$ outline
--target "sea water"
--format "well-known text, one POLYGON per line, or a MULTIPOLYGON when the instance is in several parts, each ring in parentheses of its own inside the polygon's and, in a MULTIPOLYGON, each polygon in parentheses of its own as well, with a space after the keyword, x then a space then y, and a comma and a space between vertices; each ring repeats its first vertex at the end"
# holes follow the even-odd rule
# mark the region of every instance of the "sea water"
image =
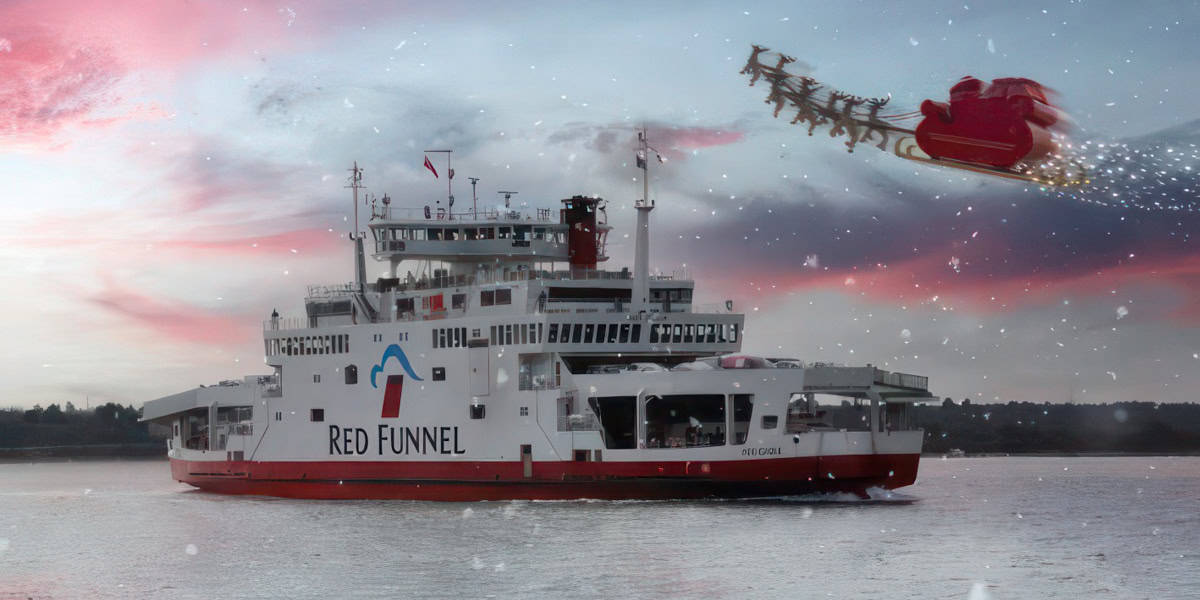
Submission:
POLYGON ((838 496, 749 501, 612 502, 608 501, 443 503, 396 501, 308 501, 206 494, 172 481, 166 461, 37 462, 0 464, 0 600, 15 598, 796 598, 1200 598, 1200 457, 1128 457, 1066 458, 923 458, 917 483, 890 499, 862 502, 838 496))

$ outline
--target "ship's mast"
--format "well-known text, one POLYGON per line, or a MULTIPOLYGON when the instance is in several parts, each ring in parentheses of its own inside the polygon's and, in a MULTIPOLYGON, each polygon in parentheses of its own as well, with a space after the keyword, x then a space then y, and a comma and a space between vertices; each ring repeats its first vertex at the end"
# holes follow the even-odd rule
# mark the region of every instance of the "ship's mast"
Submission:
POLYGON ((474 177, 469 177, 472 187, 472 198, 473 202, 472 217, 477 219, 477 203, 476 186, 480 178, 474 177))
POLYGON ((354 208, 354 230, 350 237, 354 241, 355 263, 355 290, 361 296, 365 291, 365 258, 362 239, 363 237, 359 230, 358 207, 359 201, 359 189, 363 188, 362 181, 362 171, 355 161, 351 170, 350 184, 346 187, 351 188, 354 208))
POLYGON ((447 158, 447 172, 448 200, 447 215, 450 220, 453 220, 453 213, 454 197, 452 191, 452 182, 455 173, 451 165, 451 158, 452 150, 447 149, 445 150, 425 150, 426 153, 444 153, 447 158))
POLYGON ((634 279, 631 302, 631 312, 635 314, 648 311, 649 243, 649 213, 655 206, 649 196, 648 185, 648 152, 654 150, 648 143, 645 125, 642 130, 638 133, 639 147, 637 158, 637 165, 643 172, 643 197, 635 203, 637 218, 635 246, 634 279))

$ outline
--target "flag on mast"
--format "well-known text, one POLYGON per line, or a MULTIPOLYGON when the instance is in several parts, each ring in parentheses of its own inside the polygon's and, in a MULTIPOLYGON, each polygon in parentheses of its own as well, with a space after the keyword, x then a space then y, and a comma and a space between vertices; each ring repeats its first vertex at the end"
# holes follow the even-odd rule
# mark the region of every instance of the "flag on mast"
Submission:
POLYGON ((425 156, 424 167, 426 168, 434 174, 435 178, 439 178, 438 174, 435 168, 428 157, 429 156, 425 156))

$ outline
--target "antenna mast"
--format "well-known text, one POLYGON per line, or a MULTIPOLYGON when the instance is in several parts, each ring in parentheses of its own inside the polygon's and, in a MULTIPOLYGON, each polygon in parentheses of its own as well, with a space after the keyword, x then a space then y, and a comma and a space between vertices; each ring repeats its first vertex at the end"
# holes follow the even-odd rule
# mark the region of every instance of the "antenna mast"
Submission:
POLYGON ((357 238, 359 231, 358 206, 358 190, 366 188, 362 184, 362 170, 357 166, 357 162, 355 161, 351 170, 350 183, 345 187, 352 188, 354 213, 354 230, 351 239, 357 238))
POLYGON ((643 198, 637 201, 634 206, 637 212, 635 247, 634 282, 631 301, 631 312, 638 313, 649 311, 648 297, 649 257, 649 214, 655 204, 649 199, 648 184, 648 151, 654 151, 660 162, 663 160, 659 152, 649 145, 645 124, 638 134, 639 147, 636 158, 638 167, 643 171, 643 198))
POLYGON ((476 185, 480 178, 474 177, 469 177, 472 187, 472 193, 473 207, 472 214, 473 218, 477 218, 477 206, 476 185))
POLYGON ((359 189, 366 187, 362 185, 362 171, 355 161, 351 170, 350 184, 346 186, 352 189, 354 209, 354 231, 350 236, 354 244, 355 276, 356 292, 361 295, 365 289, 365 257, 363 247, 363 236, 359 233, 358 207, 359 189))
POLYGON ((454 197, 452 191, 452 181, 455 175, 454 171, 451 167, 451 158, 452 150, 447 149, 445 150, 425 150, 426 153, 445 153, 447 158, 447 174, 448 196, 448 203, 447 212, 450 220, 453 220, 453 211, 454 197))
POLYGON ((513 191, 498 191, 497 194, 504 194, 505 202, 505 207, 508 208, 510 207, 510 200, 512 195, 515 195, 519 192, 513 191))

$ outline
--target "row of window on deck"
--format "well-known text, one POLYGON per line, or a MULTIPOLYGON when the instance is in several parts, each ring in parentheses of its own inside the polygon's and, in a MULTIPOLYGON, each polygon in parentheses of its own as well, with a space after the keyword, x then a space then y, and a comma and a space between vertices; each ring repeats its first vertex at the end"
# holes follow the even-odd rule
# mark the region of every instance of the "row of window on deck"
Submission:
MULTIPOLYGON (((480 295, 480 306, 510 305, 512 301, 512 288, 499 288, 492 290, 481 290, 480 295)), ((440 293, 431 295, 419 297, 422 311, 438 312, 445 311, 444 294, 440 293)), ((417 297, 405 297, 396 300, 396 308, 397 314, 402 315, 415 313, 417 297)), ((451 308, 455 310, 464 310, 466 306, 466 293, 453 293, 451 297, 451 308)))
MULTIPOLYGON (((617 323, 607 324, 550 324, 547 343, 639 343, 641 339, 641 324, 617 323)), ((651 324, 649 331, 649 343, 655 344, 664 343, 682 344, 697 343, 733 343, 737 341, 739 324, 651 324)))
POLYGON ((268 355, 286 355, 290 356, 305 355, 320 355, 350 353, 349 334, 333 335, 302 336, 282 338, 275 338, 266 340, 266 351, 268 355))
MULTIPOLYGON (((641 339, 641 323, 612 323, 564 324, 552 323, 548 327, 545 343, 608 343, 612 344, 639 343, 641 339)), ((651 324, 650 329, 650 344, 729 343, 736 343, 739 327, 737 323, 727 324, 651 324)), ((489 340, 491 345, 537 344, 543 341, 543 323, 523 323, 508 325, 491 325, 489 340)), ((433 348, 458 348, 468 346, 467 329, 462 327, 449 328, 435 328, 432 333, 433 348)))
POLYGON ((433 227, 411 228, 391 228, 378 230, 379 241, 401 240, 414 241, 450 241, 504 239, 544 241, 562 243, 566 243, 566 231, 555 231, 545 227, 538 227, 527 225, 516 225, 514 226, 476 227, 433 227))

